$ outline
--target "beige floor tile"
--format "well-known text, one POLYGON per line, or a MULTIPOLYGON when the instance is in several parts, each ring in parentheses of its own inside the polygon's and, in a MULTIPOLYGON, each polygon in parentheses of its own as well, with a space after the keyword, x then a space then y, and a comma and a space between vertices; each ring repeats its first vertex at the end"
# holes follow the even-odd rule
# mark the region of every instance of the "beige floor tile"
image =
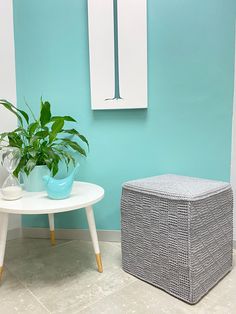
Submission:
POLYGON ((110 242, 111 244, 117 247, 121 248, 121 243, 119 242, 110 242))
MULTIPOLYGON (((200 302, 195 305, 189 305, 161 290, 139 280, 138 280, 123 288, 119 291, 86 308, 85 310, 80 311, 83 314, 109 313, 116 314, 122 313, 126 314, 133 313, 142 314, 146 313, 161 314, 236 314, 236 268, 234 267, 232 271, 215 286, 200 302)), ((73 313, 79 313, 79 311, 73 313)))
MULTIPOLYGON (((40 250, 47 249, 52 247, 49 239, 14 239, 16 240, 11 240, 7 241, 6 248, 5 256, 5 260, 8 261, 15 258, 26 257, 24 256, 30 257, 35 254, 38 254, 39 249, 40 250)), ((57 240, 56 242, 56 246, 65 244, 66 243, 70 241, 68 240, 57 240)))
MULTIPOLYGON (((175 299, 171 296, 167 295, 163 291, 153 287, 152 286, 141 281, 137 281, 125 287, 118 292, 90 306, 86 309, 81 311, 82 314, 102 313, 106 314, 111 313, 116 314, 123 313, 127 314, 131 313, 135 313, 139 314, 148 313, 162 314, 166 313, 177 314, 182 314, 186 312, 180 308, 182 307, 177 308, 175 299)), ((181 301, 178 302, 182 303, 181 301)))
POLYGON ((50 311, 59 313, 65 311, 72 314, 72 308, 77 308, 82 309, 100 299, 118 290, 136 279, 121 270, 121 259, 120 248, 116 247, 109 243, 100 243, 104 268, 103 274, 98 274, 92 244, 84 241, 73 241, 65 245, 52 249, 40 248, 37 253, 29 258, 26 256, 13 259, 6 262, 7 266, 12 273, 29 288, 50 311))
POLYGON ((232 291, 228 296, 228 288, 225 292, 225 284, 221 285, 218 290, 217 295, 210 293, 201 301, 196 305, 189 305, 173 297, 161 290, 151 286, 148 284, 141 281, 137 281, 125 287, 119 291, 105 298, 81 311, 74 312, 74 313, 91 314, 109 314, 107 313, 118 314, 120 313, 125 314, 133 313, 140 314, 148 313, 147 314, 190 314, 236 314, 236 309, 235 292, 232 291))
POLYGON ((132 313, 145 314, 236 314, 236 268, 228 275, 196 305, 191 306, 171 296, 167 293, 127 274, 121 270, 121 252, 119 243, 100 243, 105 273, 101 274, 97 272, 92 243, 83 241, 71 241, 55 247, 51 247, 47 240, 37 240, 25 239, 11 242, 8 246, 8 256, 6 264, 13 276, 8 273, 4 274, 3 282, 0 288, 0 305, 4 303, 4 308, 0 307, 0 314, 10 313, 45 313, 45 306, 50 313, 58 313, 71 314, 80 313, 84 314, 117 313, 128 314, 132 313), (24 284, 22 285, 18 282, 15 276, 24 284))
POLYGON ((49 313, 32 295, 16 278, 9 273, 6 268, 4 271, 2 280, 0 286, 0 314, 10 314, 19 313, 32 314, 32 313, 36 314, 40 314, 49 313))

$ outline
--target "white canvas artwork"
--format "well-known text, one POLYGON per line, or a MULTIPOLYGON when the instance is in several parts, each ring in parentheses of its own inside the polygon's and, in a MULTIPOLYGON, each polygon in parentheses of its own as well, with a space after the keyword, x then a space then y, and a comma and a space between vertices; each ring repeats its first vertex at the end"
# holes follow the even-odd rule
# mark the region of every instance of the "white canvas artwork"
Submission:
POLYGON ((92 109, 124 109, 147 108, 147 29, 146 6, 146 0, 88 0, 89 38, 90 64, 91 100, 92 109))

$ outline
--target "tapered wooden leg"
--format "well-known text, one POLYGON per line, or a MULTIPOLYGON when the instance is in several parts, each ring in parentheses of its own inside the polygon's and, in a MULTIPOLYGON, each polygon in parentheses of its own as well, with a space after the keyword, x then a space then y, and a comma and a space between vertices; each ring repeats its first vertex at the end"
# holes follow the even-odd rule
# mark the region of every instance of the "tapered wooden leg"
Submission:
POLYGON ((101 274, 103 271, 102 261, 101 257, 98 240, 97 234, 95 221, 94 217, 93 208, 90 206, 86 208, 86 214, 88 222, 90 233, 93 245, 94 251, 95 253, 98 270, 101 274))
POLYGON ((3 267, 5 251, 7 235, 8 221, 8 214, 6 213, 0 213, 0 281, 2 276, 3 271, 3 267))
POLYGON ((2 277, 3 271, 3 266, 1 266, 0 269, 0 282, 2 277))
POLYGON ((51 244, 54 245, 56 244, 55 238, 55 234, 54 219, 54 214, 48 214, 49 220, 50 234, 51 244))
POLYGON ((96 256, 97 267, 98 265, 98 270, 101 274, 103 271, 103 267, 102 263, 101 254, 99 253, 94 255, 96 256))

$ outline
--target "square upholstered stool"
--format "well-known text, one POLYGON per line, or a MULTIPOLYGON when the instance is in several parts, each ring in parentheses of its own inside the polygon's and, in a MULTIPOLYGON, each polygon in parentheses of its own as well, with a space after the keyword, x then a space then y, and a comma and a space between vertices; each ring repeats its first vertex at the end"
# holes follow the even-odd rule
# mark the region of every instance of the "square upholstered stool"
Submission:
POLYGON ((233 221, 233 197, 230 183, 195 178, 172 175, 163 175, 154 177, 127 182, 123 186, 121 205, 122 225, 122 264, 125 271, 189 303, 193 304, 197 302, 224 276, 231 270, 232 265, 233 221))

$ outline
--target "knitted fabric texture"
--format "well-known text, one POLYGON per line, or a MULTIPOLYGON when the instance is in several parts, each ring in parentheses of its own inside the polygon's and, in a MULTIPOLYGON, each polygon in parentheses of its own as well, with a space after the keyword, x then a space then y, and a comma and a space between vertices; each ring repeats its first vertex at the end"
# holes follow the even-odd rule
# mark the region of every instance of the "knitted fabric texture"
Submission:
POLYGON ((163 175, 155 177, 128 182, 123 185, 121 204, 122 236, 122 264, 125 271, 164 290, 169 293, 191 304, 198 302, 217 282, 232 269, 233 229, 233 196, 231 187, 229 183, 174 175, 163 175))

